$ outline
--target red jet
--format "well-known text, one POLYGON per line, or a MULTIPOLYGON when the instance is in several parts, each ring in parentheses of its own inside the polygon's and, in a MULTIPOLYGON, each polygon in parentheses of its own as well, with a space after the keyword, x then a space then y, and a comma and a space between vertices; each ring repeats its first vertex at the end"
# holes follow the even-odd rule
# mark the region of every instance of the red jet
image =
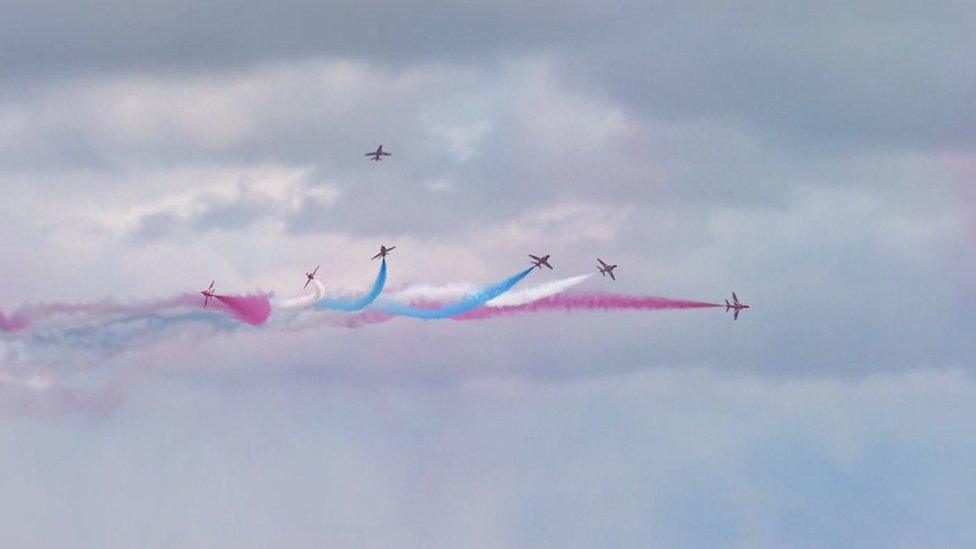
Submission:
POLYGON ((371 259, 374 260, 378 258, 385 258, 387 254, 396 248, 396 246, 392 246, 388 248, 384 245, 381 245, 379 253, 372 257, 371 259))
POLYGON ((534 268, 538 268, 541 270, 542 266, 548 267, 551 271, 553 268, 548 262, 551 254, 547 254, 541 257, 531 254, 527 254, 531 259, 530 263, 532 263, 534 268))
POLYGON ((725 300, 726 308, 727 313, 730 309, 734 309, 734 320, 738 320, 737 319, 741 310, 750 308, 750 305, 744 304, 739 301, 734 291, 732 293, 732 302, 730 303, 728 299, 725 300))
POLYGON ((363 156, 370 157, 370 161, 381 161, 383 156, 391 156, 391 153, 386 152, 383 150, 383 146, 381 143, 375 151, 367 153, 363 156))
POLYGON ((207 307, 209 300, 215 296, 215 291, 214 287, 215 281, 212 281, 209 287, 200 293, 205 297, 205 307, 207 307))
POLYGON ((615 277, 612 271, 619 266, 615 264, 611 265, 606 263, 601 259, 597 258, 599 264, 597 267, 602 276, 610 275, 611 279, 615 281, 615 277))
POLYGON ((320 266, 317 266, 313 271, 309 273, 308 271, 306 274, 307 280, 303 289, 307 288, 308 284, 311 283, 315 276, 320 266))

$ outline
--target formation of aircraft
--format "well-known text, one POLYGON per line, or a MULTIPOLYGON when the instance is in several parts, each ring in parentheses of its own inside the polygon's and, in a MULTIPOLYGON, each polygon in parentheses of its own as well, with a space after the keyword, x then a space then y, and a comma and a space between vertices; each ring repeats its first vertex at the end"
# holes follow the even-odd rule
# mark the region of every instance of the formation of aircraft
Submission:
MULTIPOLYGON (((733 290, 731 300, 725 299, 726 312, 734 309, 733 320, 737 322, 740 312, 744 309, 749 309, 750 305, 742 303, 733 290)), ((616 280, 613 271, 619 266, 615 264, 609 264, 597 257, 597 270, 604 276, 609 275, 612 280, 616 280)), ((529 254, 533 268, 540 268, 544 266, 554 270, 549 261, 551 254, 540 256, 529 254)), ((204 297, 204 307, 208 306, 210 300, 215 297, 215 281, 211 281, 210 286, 200 292, 204 297)), ((370 259, 385 258, 396 246, 387 247, 381 244, 379 252, 370 259)), ((314 280, 321 265, 317 265, 313 271, 304 273, 307 279, 303 289, 307 289, 308 285, 314 280)))
POLYGON ((548 262, 551 254, 547 254, 541 257, 536 256, 532 254, 527 255, 532 259, 531 263, 537 268, 541 269, 542 266, 547 266, 551 271, 553 268, 548 262))
POLYGON ((213 280, 207 289, 201 291, 201 293, 205 298, 204 308, 208 305, 210 299, 214 297, 215 293, 214 285, 216 284, 213 280))
POLYGON ((615 277, 612 271, 619 266, 615 264, 609 265, 599 258, 597 258, 598 263, 597 268, 601 274, 604 278, 608 273, 610 275, 611 279, 615 281, 615 277))
POLYGON ((735 292, 733 290, 732 295, 732 302, 730 303, 728 299, 725 300, 726 308, 727 313, 730 309, 734 309, 733 321, 737 319, 741 310, 744 309, 750 308, 750 306, 746 304, 741 303, 738 298, 735 292))
POLYGON ((371 259, 374 260, 378 258, 385 258, 387 254, 396 248, 396 246, 392 246, 388 248, 384 245, 381 245, 379 253, 373 256, 371 259))
MULTIPOLYGON (((743 309, 747 309, 751 306, 740 302, 735 292, 733 290, 731 303, 728 299, 725 300, 726 312, 734 309, 733 320, 737 320, 740 313, 743 309)), ((598 265, 596 267, 603 277, 609 275, 612 280, 616 281, 614 271, 619 265, 605 263, 601 258, 597 258, 598 265)), ((555 270, 549 262, 551 253, 540 257, 532 254, 528 254, 534 269, 544 267, 555 270)), ((212 281, 208 288, 200 292, 204 297, 204 308, 208 305, 210 300, 215 296, 215 281, 212 281)), ((383 150, 382 143, 376 150, 365 154, 372 161, 380 161, 383 156, 392 156, 383 150)), ((381 244, 379 252, 371 258, 373 260, 386 257, 396 246, 387 247, 381 244)), ((305 273, 307 279, 303 289, 307 289, 308 285, 314 280, 320 265, 318 265, 313 271, 305 273)))
POLYGON ((383 156, 391 156, 391 153, 383 151, 383 146, 381 143, 375 151, 367 153, 363 156, 370 157, 370 161, 381 161, 383 156))
POLYGON ((307 272, 306 275, 307 280, 303 289, 307 288, 308 284, 312 282, 312 280, 314 280, 316 274, 320 266, 319 264, 312 272, 307 272))

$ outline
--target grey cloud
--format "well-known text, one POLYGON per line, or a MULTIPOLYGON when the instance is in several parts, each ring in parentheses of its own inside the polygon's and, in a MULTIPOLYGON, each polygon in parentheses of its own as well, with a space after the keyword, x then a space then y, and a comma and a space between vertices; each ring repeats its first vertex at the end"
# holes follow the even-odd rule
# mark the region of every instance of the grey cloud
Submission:
POLYGON ((182 0, 173 2, 147 1, 138 3, 104 0, 82 6, 72 2, 44 0, 8 6, 0 28, 0 64, 7 76, 156 67, 161 69, 186 68, 193 70, 240 66, 281 59, 338 55, 369 58, 387 64, 434 59, 481 58, 488 52, 514 51, 602 39, 603 26, 624 23, 640 4, 633 2, 614 2, 589 5, 548 2, 527 3, 510 1, 492 3, 436 1, 326 2, 291 0, 274 3, 225 0, 203 4, 182 0))
POLYGON ((186 2, 99 3, 82 7, 66 2, 22 3, 9 9, 0 28, 0 59, 7 75, 34 73, 45 79, 53 75, 140 71, 205 73, 299 59, 346 57, 382 66, 403 68, 435 61, 490 68, 500 60, 543 54, 563 60, 564 76, 587 90, 602 90, 632 106, 650 119, 681 120, 723 119, 742 123, 761 132, 769 144, 795 149, 841 150, 852 147, 882 149, 972 149, 974 116, 970 107, 973 61, 965 54, 976 46, 968 26, 969 6, 964 2, 942 2, 917 6, 872 2, 850 4, 753 2, 675 2, 653 5, 627 1, 612 3, 518 2, 484 3, 433 2, 328 3, 295 1, 272 5, 259 2, 221 2, 204 7, 186 2))
POLYGON ((568 61, 566 75, 577 76, 583 86, 607 85, 613 94, 655 119, 729 119, 760 129, 770 146, 833 152, 849 149, 972 149, 976 142, 972 129, 976 118, 968 103, 976 85, 971 77, 973 62, 964 54, 976 45, 967 25, 969 8, 963 1, 921 5, 863 2, 851 4, 755 2, 744 4, 696 3, 663 17, 649 17, 644 32, 604 47, 586 48, 581 57, 568 61))

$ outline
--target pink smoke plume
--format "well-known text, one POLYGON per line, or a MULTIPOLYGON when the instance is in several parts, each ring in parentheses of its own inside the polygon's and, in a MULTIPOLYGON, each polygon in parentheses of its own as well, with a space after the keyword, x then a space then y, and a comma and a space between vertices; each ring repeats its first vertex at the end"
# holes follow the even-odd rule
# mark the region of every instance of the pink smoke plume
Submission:
MULTIPOLYGON (((551 311, 595 310, 614 311, 628 310, 643 311, 710 308, 721 307, 721 304, 688 300, 683 300, 652 296, 631 296, 599 292, 573 292, 550 296, 525 304, 510 306, 483 306, 471 311, 451 317, 452 320, 482 320, 513 315, 551 311)), ((378 310, 368 310, 357 314, 340 317, 333 322, 334 326, 354 329, 391 320, 398 315, 378 310)), ((435 302, 425 301, 411 303, 411 307, 437 310, 441 305, 435 302)))
POLYGON ((687 300, 682 300, 651 296, 634 296, 597 292, 587 292, 585 293, 565 293, 543 298, 527 304, 499 307, 484 307, 453 317, 454 320, 479 320, 508 315, 549 311, 598 310, 636 310, 640 311, 686 309, 709 308, 720 307, 720 304, 687 300))
POLYGON ((271 305, 268 297, 264 294, 251 294, 242 296, 218 295, 214 296, 218 303, 226 307, 226 311, 239 320, 252 325, 260 325, 264 323, 270 315, 271 311, 271 305))
POLYGON ((21 330, 27 327, 29 321, 26 317, 19 313, 15 313, 9 317, 6 316, 0 311, 0 332, 12 332, 21 330))

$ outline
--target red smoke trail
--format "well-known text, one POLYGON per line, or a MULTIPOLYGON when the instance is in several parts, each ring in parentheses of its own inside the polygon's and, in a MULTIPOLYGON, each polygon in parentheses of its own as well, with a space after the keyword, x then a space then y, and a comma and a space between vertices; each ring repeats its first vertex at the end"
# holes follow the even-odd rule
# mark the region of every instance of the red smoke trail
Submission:
MULTIPOLYGON (((520 314, 554 311, 597 310, 611 311, 632 310, 641 311, 693 309, 723 307, 719 304, 687 300, 682 300, 651 296, 630 296, 598 292, 564 293, 540 299, 531 303, 514 306, 495 307, 486 305, 471 311, 451 317, 454 320, 484 320, 492 318, 520 314)), ((354 329, 390 320, 397 315, 377 310, 369 310, 356 314, 339 317, 333 322, 334 326, 354 329)), ((437 310, 441 306, 438 302, 412 302, 410 306, 419 309, 437 310)))
POLYGON ((652 296, 631 296, 607 293, 590 292, 586 293, 569 293, 559 294, 521 305, 502 307, 485 306, 452 318, 456 320, 479 320, 508 315, 549 311, 598 310, 610 311, 625 310, 635 310, 642 311, 707 308, 722 307, 718 304, 686 300, 681 300, 652 296))
POLYGON ((235 318, 249 324, 256 325, 261 325, 266 321, 271 312, 271 307, 270 302, 266 295, 262 294, 252 294, 243 296, 216 295, 214 296, 220 304, 227 306, 225 310, 231 313, 235 318))

